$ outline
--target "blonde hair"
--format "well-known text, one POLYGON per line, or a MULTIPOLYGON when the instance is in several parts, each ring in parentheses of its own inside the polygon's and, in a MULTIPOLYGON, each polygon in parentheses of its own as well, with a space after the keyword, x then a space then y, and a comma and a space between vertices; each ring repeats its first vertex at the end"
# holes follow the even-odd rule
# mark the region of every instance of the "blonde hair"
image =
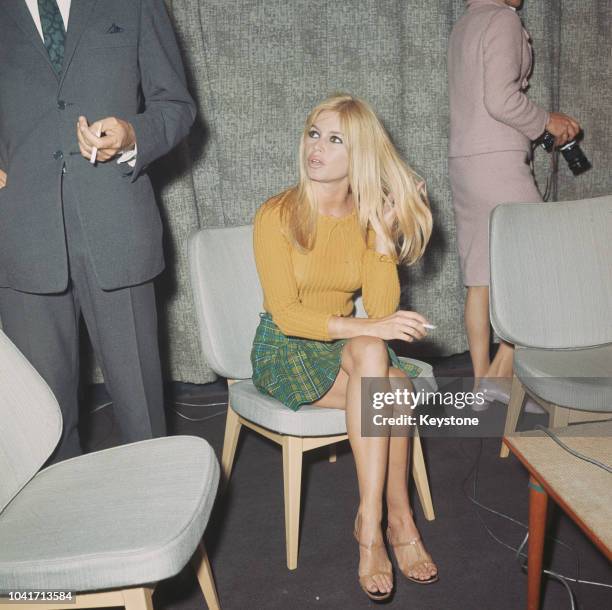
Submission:
POLYGON ((316 236, 318 208, 311 182, 308 177, 305 150, 305 140, 310 129, 321 113, 327 111, 336 112, 339 116, 342 131, 348 150, 349 166, 348 177, 364 240, 369 226, 383 236, 389 251, 396 253, 400 262, 412 264, 422 256, 431 234, 432 218, 423 180, 401 159, 380 121, 370 106, 364 101, 346 94, 340 94, 330 97, 315 107, 307 117, 299 148, 299 182, 282 197, 278 203, 285 232, 291 243, 302 252, 312 249, 316 236), (390 229, 383 219, 385 204, 395 205, 396 220, 390 229))

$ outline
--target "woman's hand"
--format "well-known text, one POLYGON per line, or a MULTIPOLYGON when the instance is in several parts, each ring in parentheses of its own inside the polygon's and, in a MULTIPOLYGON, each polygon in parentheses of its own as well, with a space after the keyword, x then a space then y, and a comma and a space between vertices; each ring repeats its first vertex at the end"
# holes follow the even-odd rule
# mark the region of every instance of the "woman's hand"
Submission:
POLYGON ((0 169, 0 188, 4 188, 6 186, 7 180, 7 175, 4 171, 0 169))
POLYGON ((572 140, 575 139, 581 130, 579 123, 573 118, 560 112, 549 112, 549 119, 545 127, 547 131, 555 137, 555 146, 559 147, 572 140))
POLYGON ((400 310, 386 317, 374 320, 370 320, 370 335, 375 336, 384 340, 395 340, 397 339, 409 342, 422 339, 427 335, 427 329, 423 326, 430 323, 423 316, 415 312, 400 310))
MULTIPOLYGON (((386 226, 390 234, 392 234, 392 228, 396 218, 395 210, 393 205, 389 203, 385 203, 383 210, 383 222, 386 226)), ((389 255, 388 247, 381 231, 375 231, 376 236, 375 243, 375 250, 376 252, 389 255)))
POLYGON ((430 323, 423 316, 415 312, 399 310, 392 314, 383 318, 376 319, 372 318, 361 318, 349 316, 332 316, 328 323, 328 332, 331 339, 348 339, 359 336, 366 336, 377 337, 384 340, 400 340, 411 342, 424 338, 427 334, 427 329, 423 326, 430 323))
POLYGON ((416 187, 418 192, 427 199, 427 187, 425 181, 421 180, 422 181, 418 182, 416 187))
MULTIPOLYGON (((397 219, 394 197, 392 193, 388 193, 383 209, 383 222, 391 235, 394 227, 393 226, 397 219)), ((378 252, 388 254, 386 245, 383 236, 375 229, 376 236, 375 249, 378 252)), ((426 198, 427 194, 425 181, 420 181, 416 186, 417 191, 426 198)))

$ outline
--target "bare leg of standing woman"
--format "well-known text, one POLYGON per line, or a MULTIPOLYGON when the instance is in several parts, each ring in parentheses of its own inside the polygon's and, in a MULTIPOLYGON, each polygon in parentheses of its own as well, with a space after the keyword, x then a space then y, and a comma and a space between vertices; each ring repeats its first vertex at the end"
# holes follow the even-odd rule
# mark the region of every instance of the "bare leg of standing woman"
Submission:
POLYGON ((489 291, 488 286, 468 286, 466 295, 464 316, 468 342, 475 381, 485 376, 490 366, 489 350, 490 336, 489 305, 489 291))
POLYGON ((470 286, 467 290, 465 305, 465 323, 475 381, 485 377, 499 378, 503 377, 510 378, 512 374, 512 366, 514 347, 510 344, 502 341, 492 363, 489 358, 490 339, 489 296, 489 286, 470 286))
POLYGON ((502 340, 495 356, 486 375, 487 377, 498 378, 512 378, 513 364, 514 346, 502 340))

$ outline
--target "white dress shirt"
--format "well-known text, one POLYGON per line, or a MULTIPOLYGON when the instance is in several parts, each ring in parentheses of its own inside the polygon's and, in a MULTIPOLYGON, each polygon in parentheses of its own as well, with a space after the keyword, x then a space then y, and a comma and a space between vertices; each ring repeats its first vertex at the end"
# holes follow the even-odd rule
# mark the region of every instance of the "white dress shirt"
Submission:
MULTIPOLYGON (((44 40, 38 5, 38 0, 25 0, 27 6, 34 21, 34 23, 42 39, 44 40)), ((71 0, 56 0, 63 20, 65 30, 67 31, 68 25, 71 0)), ((117 160, 117 163, 127 162, 132 167, 134 167, 136 162, 137 147, 134 144, 134 148, 127 151, 123 151, 117 160)))
MULTIPOLYGON (((43 35, 38 5, 38 0, 25 0, 41 38, 43 38, 43 35)), ((71 0, 56 0, 62 17, 65 29, 67 30, 71 0)))

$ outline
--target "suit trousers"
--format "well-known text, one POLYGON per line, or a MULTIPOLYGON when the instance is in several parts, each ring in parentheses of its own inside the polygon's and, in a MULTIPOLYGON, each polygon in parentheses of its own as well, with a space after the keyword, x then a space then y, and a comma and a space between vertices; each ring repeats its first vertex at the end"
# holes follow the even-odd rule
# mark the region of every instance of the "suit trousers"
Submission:
POLYGON ((17 291, 10 288, 0 288, 0 315, 5 332, 43 377, 57 398, 63 417, 63 428, 60 442, 49 461, 53 463, 81 454, 82 450, 78 432, 79 332, 80 318, 82 314, 98 362, 113 404, 114 415, 122 435, 122 441, 127 443, 165 435, 166 431, 154 285, 150 282, 109 291, 102 290, 97 283, 79 217, 78 204, 70 183, 70 177, 67 173, 62 180, 62 200, 69 269, 69 283, 65 292, 50 294, 34 294, 17 291))

